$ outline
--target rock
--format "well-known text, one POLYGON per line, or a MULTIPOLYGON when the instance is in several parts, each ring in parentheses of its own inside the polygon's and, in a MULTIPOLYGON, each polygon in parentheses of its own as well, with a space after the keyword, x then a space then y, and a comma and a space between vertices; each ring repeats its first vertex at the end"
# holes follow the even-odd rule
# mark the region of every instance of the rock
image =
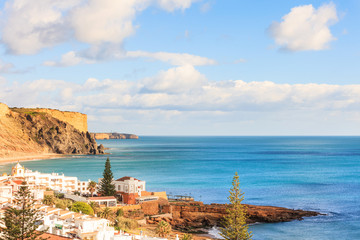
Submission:
POLYGON ((98 150, 99 154, 104 154, 105 151, 105 147, 101 144, 98 146, 98 150))
MULTIPOLYGON (((221 225, 221 222, 226 213, 227 204, 217 204, 205 205, 201 202, 171 202, 171 210, 173 218, 172 225, 178 229, 203 228, 221 225)), ((295 220, 300 220, 304 217, 308 217, 320 215, 320 213, 312 211, 295 210, 279 207, 267 206, 245 205, 247 208, 248 216, 247 223, 254 223, 256 222, 267 223, 283 222, 295 220)))

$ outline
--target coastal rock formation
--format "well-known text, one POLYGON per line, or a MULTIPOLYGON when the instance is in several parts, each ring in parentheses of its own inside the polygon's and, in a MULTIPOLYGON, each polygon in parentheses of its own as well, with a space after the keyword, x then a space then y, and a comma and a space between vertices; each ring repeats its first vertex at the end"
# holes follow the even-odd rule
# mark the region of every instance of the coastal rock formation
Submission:
MULTIPOLYGON (((50 153, 67 154, 99 154, 103 153, 103 146, 98 147, 96 142, 89 132, 80 131, 72 125, 52 116, 52 111, 56 112, 56 116, 61 115, 59 110, 52 110, 46 111, 43 109, 35 109, 16 108, 10 109, 4 104, 0 103, 0 158, 25 156, 30 155, 50 153)), ((73 116, 81 116, 77 113, 65 112, 64 116, 73 114, 73 116)), ((82 129, 85 130, 84 123, 82 125, 82 129)))
MULTIPOLYGON (((200 202, 170 202, 170 211, 172 214, 172 219, 167 216, 162 219, 160 216, 150 217, 147 223, 156 223, 162 220, 168 221, 170 224, 179 229, 185 229, 203 228, 221 225, 221 221, 226 213, 226 204, 213 204, 207 205, 200 202)), ((253 223, 257 222, 262 223, 270 223, 283 222, 295 220, 301 220, 305 217, 315 216, 320 215, 320 213, 312 211, 294 210, 280 207, 266 206, 246 205, 248 210, 248 223, 253 223)))
POLYGON ((92 133, 94 136, 96 140, 113 139, 136 139, 140 138, 138 136, 133 134, 119 133, 92 133))

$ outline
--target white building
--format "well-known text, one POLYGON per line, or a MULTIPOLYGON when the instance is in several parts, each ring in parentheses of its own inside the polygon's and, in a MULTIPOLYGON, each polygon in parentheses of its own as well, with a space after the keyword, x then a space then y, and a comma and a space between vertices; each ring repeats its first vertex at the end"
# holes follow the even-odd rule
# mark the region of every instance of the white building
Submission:
POLYGON ((145 186, 146 182, 132 177, 126 176, 115 180, 114 181, 115 187, 117 192, 122 192, 130 194, 138 194, 138 196, 141 196, 141 192, 144 191, 145 191, 145 186))
POLYGON ((145 191, 145 182, 135 178, 127 176, 123 177, 113 181, 114 185, 115 185, 115 189, 117 192, 121 197, 121 201, 125 204, 136 204, 136 198, 141 197, 142 192, 145 191))
POLYGON ((73 192, 77 191, 83 194, 90 194, 90 191, 88 189, 88 185, 90 181, 81 181, 76 177, 68 177, 63 174, 53 173, 41 173, 37 171, 33 171, 25 168, 18 163, 12 168, 11 176, 15 178, 20 178, 27 182, 28 185, 42 186, 46 188, 51 188, 49 189, 65 192, 73 192))
POLYGON ((109 226, 110 222, 109 220, 90 216, 83 214, 51 207, 43 205, 38 205, 37 208, 43 215, 43 224, 39 226, 38 230, 45 230, 49 233, 53 234, 67 237, 84 239, 101 240, 113 240, 114 236, 114 228, 109 226))
POLYGON ((89 197, 87 201, 88 203, 93 202, 97 203, 98 205, 102 207, 102 206, 111 207, 116 207, 117 205, 117 201, 115 197, 113 196, 106 196, 104 197, 89 197))
POLYGON ((12 186, 3 184, 1 185, 0 186, 0 205, 2 206, 6 204, 7 203, 11 203, 13 198, 12 186))

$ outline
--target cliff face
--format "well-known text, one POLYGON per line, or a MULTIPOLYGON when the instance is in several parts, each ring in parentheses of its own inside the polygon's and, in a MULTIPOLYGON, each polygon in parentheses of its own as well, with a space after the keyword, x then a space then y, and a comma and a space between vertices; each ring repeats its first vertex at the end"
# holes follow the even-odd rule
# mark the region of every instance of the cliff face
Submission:
POLYGON ((110 139, 136 139, 140 138, 138 136, 133 134, 119 133, 91 133, 94 135, 95 139, 99 140, 110 139))
MULTIPOLYGON (((55 111, 57 116, 61 116, 60 111, 56 110, 47 111, 36 109, 37 110, 20 108, 9 109, 5 104, 0 103, 0 158, 9 157, 17 157, 22 156, 48 153, 69 154, 98 154, 103 153, 103 149, 102 145, 98 147, 96 142, 89 132, 80 131, 71 124, 67 122, 62 121, 52 116, 51 111, 55 111)), ((70 112, 66 112, 63 116, 71 116, 70 112)), ((75 116, 82 115, 75 113, 71 113, 75 116)), ((80 123, 84 128, 84 124, 80 123)))
MULTIPOLYGON (((87 115, 85 114, 80 113, 76 112, 60 111, 55 109, 37 108, 30 108, 26 109, 22 109, 31 112, 46 113, 55 118, 71 125, 76 129, 80 131, 85 133, 88 131, 87 120, 87 115)), ((13 109, 16 110, 16 108, 13 109)))

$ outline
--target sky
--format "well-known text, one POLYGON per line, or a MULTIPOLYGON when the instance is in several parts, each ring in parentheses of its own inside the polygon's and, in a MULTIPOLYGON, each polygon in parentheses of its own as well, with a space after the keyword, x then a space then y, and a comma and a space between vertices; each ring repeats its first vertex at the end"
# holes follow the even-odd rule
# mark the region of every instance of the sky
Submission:
POLYGON ((55 0, 9 0, 0 2, 0 101, 12 107, 45 107, 88 114, 89 132, 125 132, 141 135, 240 135, 360 135, 360 0, 310 1, 296 0, 290 1, 274 0, 55 0))

